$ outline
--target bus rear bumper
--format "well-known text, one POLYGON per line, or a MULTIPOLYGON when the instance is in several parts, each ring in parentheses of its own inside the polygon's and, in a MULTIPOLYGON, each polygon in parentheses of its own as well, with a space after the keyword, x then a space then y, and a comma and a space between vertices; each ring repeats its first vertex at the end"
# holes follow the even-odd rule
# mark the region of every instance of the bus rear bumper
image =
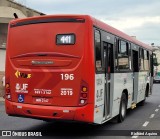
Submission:
POLYGON ((27 117, 39 119, 51 119, 64 120, 68 120, 81 121, 86 122, 93 123, 93 113, 94 107, 93 109, 93 104, 87 104, 86 106, 78 107, 67 107, 51 106, 37 105, 18 103, 9 101, 6 99, 5 101, 6 113, 9 115, 21 117, 27 117))

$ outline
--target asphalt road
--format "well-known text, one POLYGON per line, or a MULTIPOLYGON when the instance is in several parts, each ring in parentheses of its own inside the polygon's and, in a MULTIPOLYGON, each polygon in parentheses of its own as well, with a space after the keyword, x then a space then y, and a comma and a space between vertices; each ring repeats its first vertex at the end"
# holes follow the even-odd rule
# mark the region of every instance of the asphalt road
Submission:
POLYGON ((118 136, 106 136, 110 131, 111 129, 111 134, 116 133, 122 133, 124 132, 120 130, 127 130, 125 131, 132 130, 130 131, 139 130, 148 130, 149 134, 151 130, 159 130, 160 133, 160 84, 155 84, 153 88, 153 93, 149 98, 148 97, 144 106, 137 106, 137 108, 133 110, 128 110, 127 112, 127 116, 124 122, 122 123, 116 123, 114 119, 102 125, 95 125, 70 122, 55 122, 49 123, 44 121, 25 118, 10 117, 5 114, 4 103, 0 101, 0 130, 14 130, 35 131, 42 131, 42 135, 47 134, 53 137, 58 138, 56 137, 65 138, 67 137, 72 138, 91 138, 118 139, 122 139, 135 138, 139 139, 143 138, 148 139, 160 139, 160 136, 145 137, 139 136, 118 136))

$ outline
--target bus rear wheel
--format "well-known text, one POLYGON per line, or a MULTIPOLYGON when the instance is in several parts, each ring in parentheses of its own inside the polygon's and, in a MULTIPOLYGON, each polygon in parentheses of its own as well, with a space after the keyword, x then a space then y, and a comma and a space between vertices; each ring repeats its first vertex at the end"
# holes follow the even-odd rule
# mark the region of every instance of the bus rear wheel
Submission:
POLYGON ((117 118, 118 123, 119 123, 123 122, 126 116, 127 106, 127 99, 125 93, 122 93, 122 95, 120 105, 119 114, 117 118))

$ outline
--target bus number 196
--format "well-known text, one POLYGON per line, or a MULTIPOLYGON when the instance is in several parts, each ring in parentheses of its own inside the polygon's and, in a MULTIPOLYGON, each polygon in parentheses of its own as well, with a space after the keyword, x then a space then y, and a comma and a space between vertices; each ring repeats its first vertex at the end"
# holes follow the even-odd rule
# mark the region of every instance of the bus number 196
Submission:
POLYGON ((64 80, 74 80, 74 74, 61 74, 61 79, 64 80))

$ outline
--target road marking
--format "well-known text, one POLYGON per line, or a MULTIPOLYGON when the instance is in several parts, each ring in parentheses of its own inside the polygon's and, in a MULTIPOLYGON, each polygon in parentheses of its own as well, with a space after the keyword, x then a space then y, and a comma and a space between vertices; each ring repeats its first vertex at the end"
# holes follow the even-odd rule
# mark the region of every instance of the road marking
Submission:
POLYGON ((153 118, 155 115, 156 114, 151 114, 150 118, 153 118))
POLYGON ((143 125, 145 128, 149 123, 149 121, 146 121, 143 125))
POLYGON ((158 109, 154 110, 157 112, 160 110, 158 109))
POLYGON ((132 136, 132 138, 138 138, 138 136, 132 136))

